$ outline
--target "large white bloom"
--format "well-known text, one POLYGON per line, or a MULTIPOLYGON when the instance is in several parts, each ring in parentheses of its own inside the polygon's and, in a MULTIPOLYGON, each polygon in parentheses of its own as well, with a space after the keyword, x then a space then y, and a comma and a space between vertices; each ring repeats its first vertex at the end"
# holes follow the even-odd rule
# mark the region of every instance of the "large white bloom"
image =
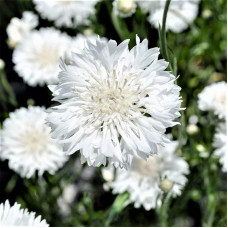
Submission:
POLYGON ((99 0, 50 0, 46 1, 42 0, 32 0, 35 4, 36 10, 40 13, 41 17, 46 19, 46 18, 55 22, 55 25, 59 26, 74 27, 81 25, 88 25, 89 23, 88 17, 91 15, 95 14, 95 6, 98 1, 99 0))
MULTIPOLYGON (((179 33, 188 28, 189 24, 193 22, 196 17, 198 13, 198 6, 199 0, 172 0, 170 4, 166 22, 166 29, 176 33, 179 33)), ((157 28, 159 27, 159 24, 162 25, 162 21, 164 9, 166 1, 165 0, 149 1, 141 0, 137 0, 137 1, 139 5, 145 12, 149 12, 149 19, 148 17, 149 22, 157 28)))
POLYGON ((216 129, 216 133, 214 137, 214 140, 213 145, 216 149, 214 153, 216 156, 220 157, 220 163, 222 164, 223 168, 222 167, 223 172, 227 172, 227 131, 226 122, 222 123, 219 123, 216 129))
POLYGON ((223 82, 214 83, 204 88, 202 92, 198 95, 198 105, 200 110, 205 111, 212 111, 220 118, 225 118, 226 116, 226 102, 227 86, 226 82, 222 81, 223 82))
POLYGON ((129 17, 133 14, 135 13, 136 7, 136 2, 135 4, 134 0, 115 0, 113 3, 113 10, 115 14, 115 15, 125 18, 125 17, 129 17))
POLYGON ((32 12, 27 11, 23 13, 22 19, 16 18, 12 18, 9 24, 6 29, 9 40, 10 43, 14 43, 16 45, 22 41, 38 24, 38 17, 32 12))
POLYGON ((0 226, 2 227, 21 226, 43 227, 47 227, 49 226, 46 222, 46 221, 41 219, 41 216, 36 217, 36 214, 33 212, 28 212, 28 210, 27 209, 23 209, 19 208, 22 206, 20 204, 16 203, 11 207, 8 200, 6 200, 5 203, 1 203, 0 206, 0 226))
POLYGON ((60 105, 52 108, 48 117, 48 121, 53 130, 52 136, 57 139, 63 144, 63 149, 67 154, 71 154, 79 150, 82 156, 82 161, 87 161, 89 165, 98 166, 105 165, 107 160, 116 166, 125 166, 129 164, 134 156, 140 157, 145 159, 152 154, 157 153, 159 145, 163 145, 168 140, 165 135, 166 128, 178 124, 172 120, 180 116, 181 102, 179 95, 180 87, 174 84, 175 77, 166 70, 168 63, 163 60, 158 60, 159 48, 148 49, 148 42, 146 39, 140 43, 138 36, 136 46, 129 51, 128 44, 129 40, 126 40, 119 45, 113 40, 106 42, 102 41, 98 38, 95 45, 89 42, 84 49, 82 54, 75 53, 72 57, 71 65, 60 64, 62 70, 59 75, 59 84, 52 89, 54 97, 54 100, 60 102, 60 105))
POLYGON ((59 145, 52 139, 50 133, 51 129, 45 123, 45 119, 47 115, 44 108, 38 107, 31 107, 31 105, 28 109, 24 108, 21 108, 10 114, 9 118, 3 122, 2 137, 2 149, 0 153, 0 158, 9 160, 9 167, 19 174, 23 177, 30 178, 37 170, 39 175, 41 175, 46 171, 53 174, 65 163, 66 157, 63 152, 59 145))
POLYGON ((16 47, 13 54, 13 61, 15 64, 15 70, 24 80, 27 83, 31 86, 35 86, 38 85, 42 86, 45 84, 56 83, 58 79, 57 75, 59 71, 59 58, 63 55, 69 44, 71 40, 71 38, 65 34, 63 34, 53 28, 43 28, 38 31, 34 31, 27 36, 25 40, 16 47))
MULTIPOLYGON (((177 141, 173 141, 164 146, 164 148, 160 147, 159 154, 149 157, 148 161, 136 158, 133 159, 132 164, 129 170, 122 169, 118 168, 116 171, 115 179, 110 181, 108 179, 108 185, 113 189, 113 193, 117 193, 120 194, 124 192, 129 192, 130 195, 129 200, 134 203, 135 208, 142 206, 147 210, 157 207, 161 207, 164 192, 168 194, 167 197, 175 197, 181 194, 182 189, 187 181, 186 175, 189 173, 188 163, 182 158, 176 155, 175 153, 178 143, 177 141)), ((106 170, 104 178, 112 176, 111 173, 108 176, 107 171, 108 170, 113 171, 109 168, 102 168, 106 170)))

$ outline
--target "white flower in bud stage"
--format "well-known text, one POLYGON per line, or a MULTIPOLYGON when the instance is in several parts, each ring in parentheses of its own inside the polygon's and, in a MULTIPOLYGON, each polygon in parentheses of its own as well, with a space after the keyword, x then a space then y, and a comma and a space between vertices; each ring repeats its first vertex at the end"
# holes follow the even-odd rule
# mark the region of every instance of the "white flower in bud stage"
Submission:
POLYGON ((136 5, 134 1, 135 0, 115 0, 113 3, 113 9, 115 14, 121 17, 126 18, 124 17, 129 17, 134 14, 136 9, 136 5))
POLYGON ((43 85, 52 83, 56 83, 58 79, 59 67, 59 59, 64 53, 68 47, 71 41, 70 37, 53 28, 43 28, 38 31, 34 31, 29 34, 16 48, 13 53, 13 61, 15 65, 15 69, 17 73, 21 76, 28 85, 32 86, 43 85))
POLYGON ((37 0, 33 0, 36 9, 40 14, 42 18, 47 19, 54 21, 56 26, 76 27, 82 25, 88 25, 89 21, 88 17, 95 14, 95 6, 98 1, 99 0, 78 0, 74 1, 70 0, 51 0, 45 1, 37 0))
POLYGON ((33 12, 25 11, 23 14, 22 19, 16 18, 15 17, 11 19, 10 23, 7 27, 7 29, 6 29, 9 41, 9 43, 13 43, 16 45, 26 38, 25 37, 38 25, 38 18, 33 12))
MULTIPOLYGON (((197 16, 198 12, 198 6, 199 0, 172 0, 170 4, 169 9, 167 15, 166 26, 166 30, 171 30, 172 32, 179 33, 188 28, 189 24, 192 23, 197 16)), ((162 25, 162 21, 164 9, 166 1, 165 0, 149 1, 141 0, 137 0, 138 5, 141 7, 144 12, 149 12, 149 17, 148 19, 151 24, 157 28, 159 27, 159 24, 162 25)))
POLYGON ((205 111, 212 111, 220 118, 225 118, 226 116, 226 100, 227 90, 227 86, 226 82, 223 81, 221 82, 214 83, 204 88, 202 92, 198 95, 198 105, 200 110, 205 111))
POLYGON ((9 227, 18 226, 25 227, 23 226, 38 227, 49 227, 49 226, 46 222, 46 221, 41 219, 41 216, 36 217, 36 214, 33 212, 28 212, 28 210, 26 209, 21 209, 21 205, 17 203, 16 203, 11 207, 8 200, 6 200, 5 203, 1 203, 0 206, 0 226, 3 227, 9 227))
POLYGON ((216 133, 214 137, 213 146, 213 147, 217 149, 214 152, 214 154, 220 158, 220 162, 222 165, 223 166, 222 169, 223 172, 227 172, 227 129, 226 122, 222 123, 219 123, 216 129, 216 133))
MULTIPOLYGON (((133 158, 132 165, 128 170, 117 168, 115 178, 114 180, 107 183, 110 188, 112 188, 112 192, 115 194, 120 194, 128 191, 130 195, 129 200, 134 203, 134 207, 138 208, 142 206, 147 210, 161 206, 164 193, 166 193, 168 197, 175 197, 181 194, 183 188, 187 181, 186 175, 189 173, 189 168, 187 162, 176 154, 175 153, 178 143, 177 141, 172 141, 164 146, 166 147, 160 147, 159 153, 155 155, 149 157, 148 162, 137 158, 133 158)), ((113 171, 113 167, 102 168, 105 170, 109 170, 113 171)))
POLYGON ((45 119, 47 115, 44 108, 38 107, 34 107, 30 106, 28 109, 24 108, 21 108, 10 114, 9 118, 3 122, 2 137, 2 149, 0 153, 0 159, 9 159, 9 167, 13 170, 18 173, 23 177, 30 178, 38 171, 38 174, 41 175, 46 171, 53 174, 64 164, 67 159, 67 157, 63 152, 59 145, 51 138, 50 132, 51 130, 49 126, 45 125, 45 119))
POLYGON ((61 104, 50 109, 50 113, 47 120, 52 129, 52 136, 60 142, 63 146, 64 150, 68 155, 80 150, 82 162, 87 161, 89 165, 97 166, 106 165, 107 160, 116 167, 120 166, 125 167, 129 165, 133 157, 138 157, 146 159, 151 155, 158 152, 158 147, 169 141, 165 134, 166 128, 179 124, 173 120, 180 116, 179 110, 181 105, 180 88, 174 82, 176 78, 172 74, 165 70, 169 64, 163 60, 158 60, 159 48, 148 49, 148 42, 146 39, 141 42, 137 36, 137 45, 129 51, 128 44, 129 40, 125 40, 119 46, 113 39, 107 43, 98 38, 95 45, 88 41, 86 46, 81 54, 73 53, 70 65, 65 65, 62 60, 60 65, 62 70, 59 75, 59 81, 58 85, 49 88, 53 91, 54 99, 61 104))

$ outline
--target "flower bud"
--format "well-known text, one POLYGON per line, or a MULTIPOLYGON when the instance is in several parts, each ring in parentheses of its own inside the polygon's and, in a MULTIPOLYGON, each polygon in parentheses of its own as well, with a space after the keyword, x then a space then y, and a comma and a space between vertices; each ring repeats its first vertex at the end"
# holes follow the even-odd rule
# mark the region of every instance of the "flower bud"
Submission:
POLYGON ((187 126, 186 130, 189 135, 193 135, 198 132, 199 129, 197 125, 193 124, 191 124, 187 126))
POLYGON ((5 62, 1 59, 0 60, 0 70, 3 70, 5 66, 5 62))
POLYGON ((164 192, 168 192, 172 189, 173 185, 173 182, 167 179, 166 179, 162 180, 162 181, 160 185, 160 187, 164 192))

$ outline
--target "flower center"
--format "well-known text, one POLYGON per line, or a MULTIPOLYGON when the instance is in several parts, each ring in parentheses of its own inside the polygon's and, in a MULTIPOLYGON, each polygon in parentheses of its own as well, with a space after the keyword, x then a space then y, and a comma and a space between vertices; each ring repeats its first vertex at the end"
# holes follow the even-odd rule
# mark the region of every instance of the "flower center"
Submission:
POLYGON ((140 86, 137 81, 137 75, 132 73, 127 74, 123 77, 118 77, 114 69, 109 75, 109 77, 104 79, 92 77, 94 78, 88 82, 91 84, 87 88, 87 90, 77 94, 81 99, 85 101, 84 110, 90 114, 92 114, 91 121, 92 122, 99 119, 101 124, 110 124, 117 116, 122 118, 132 119, 136 118, 145 113, 145 109, 140 103, 143 97, 144 97, 148 94, 141 94, 140 90, 140 86))
POLYGON ((133 159, 131 169, 135 171, 143 176, 152 177, 157 177, 159 175, 158 162, 159 162, 157 158, 156 157, 152 157, 150 156, 147 161, 142 160, 137 158, 133 159))
POLYGON ((58 59, 59 57, 56 49, 48 48, 43 48, 43 49, 38 51, 36 54, 37 62, 43 67, 55 65, 58 65, 58 59))
POLYGON ((29 131, 24 134, 21 139, 22 141, 23 146, 28 149, 30 153, 36 154, 42 152, 43 148, 45 147, 47 139, 45 134, 41 132, 33 131, 34 132, 29 131))

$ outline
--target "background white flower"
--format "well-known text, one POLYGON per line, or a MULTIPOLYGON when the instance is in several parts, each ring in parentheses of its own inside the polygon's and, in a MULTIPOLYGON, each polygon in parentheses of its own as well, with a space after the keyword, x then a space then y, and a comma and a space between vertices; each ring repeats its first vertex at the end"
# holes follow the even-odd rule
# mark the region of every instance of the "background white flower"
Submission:
POLYGON ((8 37, 10 43, 14 43, 16 45, 24 39, 38 24, 38 17, 32 12, 26 11, 22 13, 24 14, 23 15, 21 19, 15 17, 11 19, 10 23, 9 24, 6 29, 8 37))
POLYGON ((42 220, 41 217, 41 216, 36 217, 36 214, 33 212, 28 212, 28 210, 27 209, 23 209, 19 208, 22 206, 20 204, 16 203, 11 207, 8 200, 6 200, 5 203, 1 203, 0 206, 0 226, 2 227, 21 226, 43 227, 47 227, 49 226, 46 222, 46 220, 42 220))
POLYGON ((59 67, 59 58, 63 55, 69 44, 71 40, 70 37, 53 28, 43 28, 38 31, 34 31, 28 36, 18 45, 14 51, 13 56, 13 61, 15 65, 15 70, 24 80, 27 83, 31 86, 35 86, 38 85, 42 86, 45 84, 55 83, 58 79, 59 67))
MULTIPOLYGON (((132 162, 132 166, 127 170, 122 169, 118 168, 116 171, 116 175, 114 181, 109 181, 107 184, 113 189, 113 193, 122 194, 120 193, 129 192, 130 194, 130 201, 134 203, 135 208, 142 206, 147 210, 157 207, 161 207, 164 192, 167 192, 167 197, 175 197, 181 194, 182 189, 187 181, 186 175, 189 173, 188 163, 182 158, 175 154, 175 151, 178 145, 178 141, 171 141, 171 142, 160 148, 158 155, 154 155, 150 157, 147 162, 141 159, 134 158, 132 162)), ((102 168, 108 170, 111 168, 102 168)))
MULTIPOLYGON (((179 33, 188 28, 189 24, 193 22, 196 17, 198 13, 198 6, 199 0, 172 0, 170 4, 166 22, 166 30, 171 30, 172 32, 179 33)), ((162 21, 165 4, 166 1, 164 0, 153 1, 137 0, 138 4, 142 8, 144 12, 149 12, 149 19, 148 17, 149 22, 157 28, 159 27, 159 24, 162 25, 162 21)))
POLYGON ((88 17, 91 15, 95 14, 95 6, 98 1, 99 0, 79 0, 75 1, 67 0, 49 0, 47 1, 33 0, 36 9, 40 14, 42 18, 47 19, 54 21, 56 26, 77 27, 75 26, 84 25, 88 25, 89 23, 88 17))
POLYGON ((21 108, 10 114, 9 118, 3 122, 2 137, 2 149, 0 153, 1 159, 9 159, 9 167, 22 176, 28 178, 32 177, 37 170, 39 175, 41 175, 46 171, 53 174, 64 164, 67 158, 60 147, 51 137, 50 133, 51 129, 45 123, 45 119, 47 115, 44 108, 38 107, 33 107, 31 106, 27 108, 21 108))
POLYGON ((113 10, 116 15, 124 18, 127 17, 129 17, 135 13, 136 7, 136 2, 135 4, 134 0, 117 0, 113 1, 113 10))
POLYGON ((198 94, 198 105, 200 110, 205 111, 212 111, 220 118, 225 118, 226 116, 226 102, 227 86, 226 82, 223 81, 221 82, 214 83, 204 88, 202 92, 198 94))
POLYGON ((216 133, 214 137, 213 147, 217 148, 216 149, 214 152, 214 154, 220 158, 220 163, 221 163, 223 167, 222 168, 223 172, 227 172, 227 129, 226 122, 222 122, 224 123, 219 123, 216 129, 216 133))
POLYGON ((159 51, 158 48, 148 49, 148 42, 146 39, 140 43, 138 36, 137 39, 137 45, 129 51, 128 44, 129 40, 126 40, 119 45, 113 40, 106 42, 102 41, 98 38, 95 45, 89 42, 84 49, 82 54, 75 53, 72 57, 71 65, 60 64, 62 70, 59 76, 59 82, 57 86, 52 89, 55 100, 62 104, 52 108, 48 117, 48 121, 53 130, 52 136, 57 139, 63 144, 63 149, 67 154, 71 154, 79 150, 82 156, 82 162, 87 161, 89 165, 98 166, 105 165, 107 160, 116 166, 126 166, 131 163, 131 160, 134 156, 146 159, 151 154, 157 153, 159 145, 163 145, 168 140, 165 133, 167 127, 172 127, 178 123, 172 120, 180 116, 179 110, 181 110, 181 100, 179 96, 180 88, 174 84, 175 77, 166 70, 168 63, 163 60, 158 60, 159 51))

